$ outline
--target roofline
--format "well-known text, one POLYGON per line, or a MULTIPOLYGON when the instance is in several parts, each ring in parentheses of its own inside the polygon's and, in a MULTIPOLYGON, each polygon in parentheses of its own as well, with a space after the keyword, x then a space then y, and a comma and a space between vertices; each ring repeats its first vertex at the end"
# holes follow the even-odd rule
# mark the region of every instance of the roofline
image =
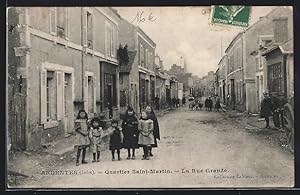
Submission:
POLYGON ((150 42, 154 48, 155 46, 156 48, 156 45, 154 41, 139 27, 138 26, 134 26, 137 28, 138 32, 139 32, 149 40, 147 41, 151 41, 150 42))
POLYGON ((225 51, 226 54, 228 51, 240 36, 242 36, 242 34, 246 31, 241 31, 243 32, 239 32, 232 40, 228 46, 225 51))

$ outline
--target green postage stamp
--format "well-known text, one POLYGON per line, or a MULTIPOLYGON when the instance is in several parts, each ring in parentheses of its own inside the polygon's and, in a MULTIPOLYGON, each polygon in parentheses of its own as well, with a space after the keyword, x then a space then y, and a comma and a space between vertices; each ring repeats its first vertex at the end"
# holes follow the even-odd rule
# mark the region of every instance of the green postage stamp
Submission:
POLYGON ((216 24, 216 23, 220 24, 231 25, 235 26, 248 27, 249 26, 250 6, 229 6, 215 5, 217 6, 212 6, 212 12, 211 19, 211 23, 216 24))

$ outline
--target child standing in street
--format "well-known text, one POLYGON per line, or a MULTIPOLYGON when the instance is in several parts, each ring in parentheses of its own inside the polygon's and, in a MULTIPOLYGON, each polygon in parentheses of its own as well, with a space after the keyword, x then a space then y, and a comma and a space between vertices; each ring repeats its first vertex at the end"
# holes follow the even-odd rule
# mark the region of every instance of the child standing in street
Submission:
POLYGON ((128 150, 128 155, 127 160, 131 159, 130 158, 134 160, 135 158, 135 149, 138 148, 138 121, 135 115, 135 113, 132 107, 128 107, 127 111, 126 112, 125 117, 122 123, 122 128, 124 136, 124 138, 123 147, 128 150), (132 158, 130 151, 132 148, 132 158))
POLYGON ((89 135, 91 141, 91 145, 93 154, 93 161, 91 162, 99 162, 100 160, 100 146, 102 142, 103 135, 103 131, 100 119, 98 118, 93 118, 90 123, 91 125, 91 127, 89 135), (96 153, 97 155, 97 161, 96 158, 96 153))
POLYGON ((82 150, 82 164, 87 164, 86 160, 85 162, 86 149, 89 145, 90 144, 89 137, 88 138, 89 131, 87 121, 88 121, 88 117, 87 113, 83 110, 80 110, 78 114, 76 121, 75 119, 75 123, 76 141, 75 148, 77 148, 77 153, 76 166, 79 166, 79 160, 81 152, 82 150))
POLYGON ((153 121, 149 118, 147 113, 145 112, 147 111, 143 111, 141 114, 141 119, 139 120, 138 129, 140 133, 139 135, 138 144, 143 147, 143 151, 144 153, 142 160, 149 160, 149 154, 151 146, 154 142, 153 130, 154 128, 153 121))
POLYGON ((118 158, 119 162, 121 160, 120 155, 120 149, 122 148, 123 136, 122 130, 118 125, 118 121, 114 119, 111 123, 111 127, 110 129, 111 133, 109 145, 109 150, 111 150, 112 156, 112 161, 116 160, 115 159, 115 151, 117 151, 118 158))

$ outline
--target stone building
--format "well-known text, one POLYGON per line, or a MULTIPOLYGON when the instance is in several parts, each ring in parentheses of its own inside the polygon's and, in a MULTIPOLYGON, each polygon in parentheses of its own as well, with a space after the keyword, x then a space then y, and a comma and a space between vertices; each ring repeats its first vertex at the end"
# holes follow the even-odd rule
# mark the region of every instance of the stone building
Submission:
POLYGON ((88 112, 90 117, 101 114, 106 121, 111 117, 118 117, 119 102, 118 77, 116 51, 118 40, 118 27, 120 18, 112 8, 92 7, 16 7, 8 9, 8 56, 9 84, 12 89, 8 95, 9 105, 9 135, 14 149, 31 149, 39 147, 43 144, 66 136, 73 131, 74 121, 79 110, 84 109, 88 112))
MULTIPOLYGON (((130 94, 127 103, 134 107, 135 110, 139 112, 140 110, 144 108, 148 105, 154 105, 155 89, 155 72, 156 70, 154 61, 156 44, 154 42, 142 29, 134 25, 123 19, 121 19, 120 30, 120 44, 128 46, 128 51, 132 53, 131 60, 129 66, 131 67, 130 70, 124 71, 122 70, 120 74, 121 85, 120 87, 121 93, 125 93, 130 94)), ((122 110, 126 109, 125 103, 122 110)))
POLYGON ((257 50, 258 41, 262 44, 267 44, 271 42, 273 38, 273 19, 281 15, 285 15, 290 8, 286 7, 282 7, 278 8, 275 8, 268 14, 260 19, 246 30, 237 34, 235 38, 230 43, 225 52, 228 58, 227 69, 227 89, 231 98, 230 100, 232 108, 251 113, 257 113, 259 110, 258 106, 259 98, 261 98, 260 94, 265 86, 265 80, 262 69, 264 63, 263 59, 259 58, 258 51, 256 55, 253 51, 257 50))
POLYGON ((256 61, 256 90, 257 103, 258 110, 262 99, 262 92, 272 92, 283 93, 287 97, 292 94, 287 90, 293 91, 293 63, 293 20, 292 9, 289 7, 286 8, 278 8, 274 10, 266 16, 270 19, 272 23, 272 32, 267 35, 262 35, 258 37, 258 43, 256 49, 251 53, 256 61))

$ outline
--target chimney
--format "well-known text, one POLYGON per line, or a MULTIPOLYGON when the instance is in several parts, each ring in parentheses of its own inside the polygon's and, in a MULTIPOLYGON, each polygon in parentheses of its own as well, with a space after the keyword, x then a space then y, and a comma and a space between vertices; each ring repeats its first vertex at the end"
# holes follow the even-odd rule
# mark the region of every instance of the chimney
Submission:
POLYGON ((288 40, 288 18, 286 17, 281 17, 273 19, 273 24, 274 38, 274 42, 277 44, 285 42, 288 40))

